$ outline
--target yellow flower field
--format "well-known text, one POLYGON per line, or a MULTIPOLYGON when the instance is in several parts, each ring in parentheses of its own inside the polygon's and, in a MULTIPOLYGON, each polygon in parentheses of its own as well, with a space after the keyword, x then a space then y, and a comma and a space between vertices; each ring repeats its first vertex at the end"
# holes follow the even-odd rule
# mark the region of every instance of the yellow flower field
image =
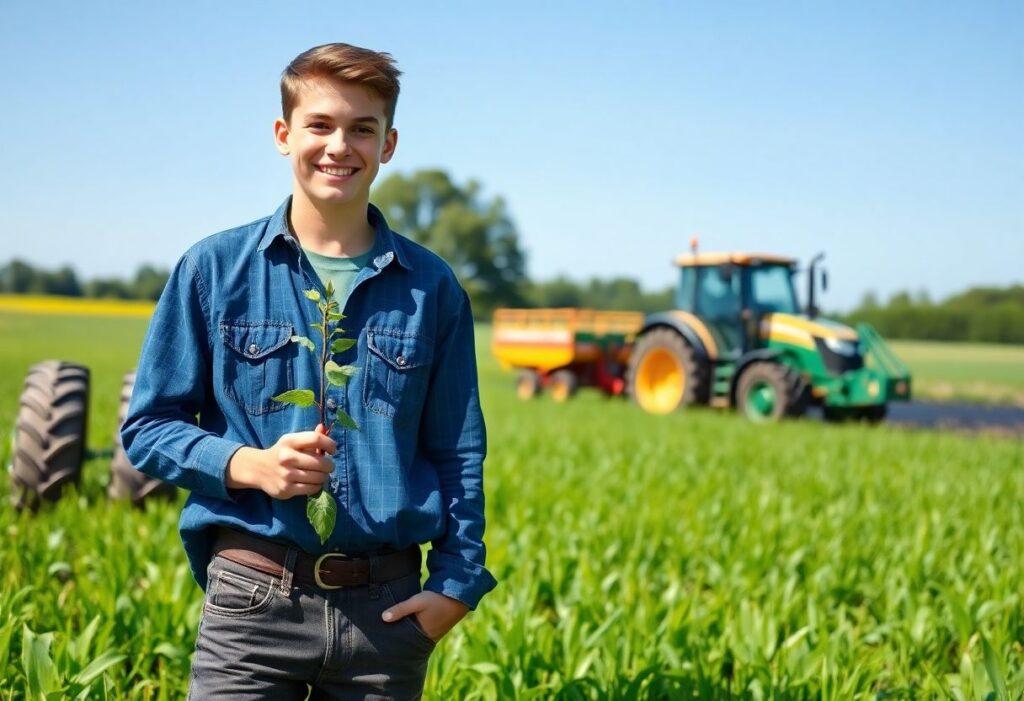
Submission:
POLYGON ((0 295, 0 311, 7 312, 35 314, 89 316, 102 316, 150 318, 156 303, 149 301, 106 299, 93 299, 69 297, 17 295, 0 295))

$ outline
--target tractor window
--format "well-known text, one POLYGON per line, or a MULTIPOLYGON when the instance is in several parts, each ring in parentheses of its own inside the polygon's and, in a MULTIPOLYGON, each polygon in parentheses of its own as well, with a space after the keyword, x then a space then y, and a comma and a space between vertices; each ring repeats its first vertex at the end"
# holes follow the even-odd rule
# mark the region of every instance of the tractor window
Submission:
POLYGON ((699 268, 700 282, 698 311, 701 316, 709 320, 722 320, 733 321, 738 319, 741 310, 739 290, 740 277, 731 266, 699 268))
POLYGON ((792 285, 791 272, 788 266, 775 265, 751 268, 750 276, 751 286, 751 302, 756 313, 761 314, 776 312, 792 314, 798 314, 799 310, 792 285))
POLYGON ((695 286, 695 276, 697 273, 697 268, 691 267, 684 267, 681 271, 680 286, 677 292, 676 300, 677 308, 687 311, 694 312, 695 310, 694 298, 695 286))

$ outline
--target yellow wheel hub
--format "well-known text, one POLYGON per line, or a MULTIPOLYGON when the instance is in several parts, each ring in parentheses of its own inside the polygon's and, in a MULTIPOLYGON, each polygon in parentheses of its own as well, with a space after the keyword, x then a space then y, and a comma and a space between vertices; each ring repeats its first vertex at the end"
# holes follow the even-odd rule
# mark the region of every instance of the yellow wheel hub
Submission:
POLYGON ((526 400, 533 398, 535 396, 536 392, 534 383, 530 380, 524 378, 518 382, 516 390, 519 399, 526 400))
POLYGON ((554 400, 559 401, 566 401, 569 396, 569 388, 565 383, 559 382, 552 385, 551 390, 551 395, 554 400))
POLYGON ((686 377, 684 369, 677 357, 671 351, 659 348, 654 348, 648 352, 640 362, 635 383, 636 400, 646 412, 658 414, 666 414, 675 410, 682 400, 685 388, 686 377))

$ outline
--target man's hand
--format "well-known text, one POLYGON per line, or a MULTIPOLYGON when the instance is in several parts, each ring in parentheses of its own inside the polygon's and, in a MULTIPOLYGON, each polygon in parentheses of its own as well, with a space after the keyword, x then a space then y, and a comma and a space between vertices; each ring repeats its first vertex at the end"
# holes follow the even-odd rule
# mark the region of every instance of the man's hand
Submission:
POLYGON ((382 615, 384 621, 393 623, 409 615, 413 615, 427 636, 437 642, 455 626, 469 612, 469 607, 460 601, 431 591, 422 591, 386 610, 382 615))
POLYGON ((230 459, 224 482, 228 488, 257 488, 277 499, 288 499, 295 496, 316 494, 329 479, 335 468, 334 462, 329 456, 336 452, 336 443, 323 433, 325 427, 318 425, 315 431, 285 434, 271 447, 264 450, 248 447, 240 448, 230 459))

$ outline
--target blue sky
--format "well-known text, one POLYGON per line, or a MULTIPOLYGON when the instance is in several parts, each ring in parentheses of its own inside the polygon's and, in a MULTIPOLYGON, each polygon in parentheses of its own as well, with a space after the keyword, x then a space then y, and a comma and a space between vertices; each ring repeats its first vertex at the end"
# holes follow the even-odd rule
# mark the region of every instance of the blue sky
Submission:
POLYGON ((315 5, 276 3, 34 3, 10 0, 0 4, 0 62, 7 142, 0 152, 0 201, 5 220, 2 261, 16 256, 41 265, 72 264, 83 277, 131 273, 143 261, 170 267, 187 246, 204 235, 269 214, 290 190, 290 169, 273 148, 271 125, 279 110, 278 76, 293 55, 316 44, 341 40, 393 53, 405 74, 396 122, 401 137, 396 158, 381 173, 437 166, 505 198, 517 224, 533 278, 630 275, 651 289, 675 283, 671 261, 697 233, 705 250, 756 249, 807 258, 826 250, 831 286, 824 306, 848 309, 870 288, 885 296, 898 289, 926 290, 936 299, 975 284, 1024 283, 1024 2, 690 3, 326 3, 315 5))

